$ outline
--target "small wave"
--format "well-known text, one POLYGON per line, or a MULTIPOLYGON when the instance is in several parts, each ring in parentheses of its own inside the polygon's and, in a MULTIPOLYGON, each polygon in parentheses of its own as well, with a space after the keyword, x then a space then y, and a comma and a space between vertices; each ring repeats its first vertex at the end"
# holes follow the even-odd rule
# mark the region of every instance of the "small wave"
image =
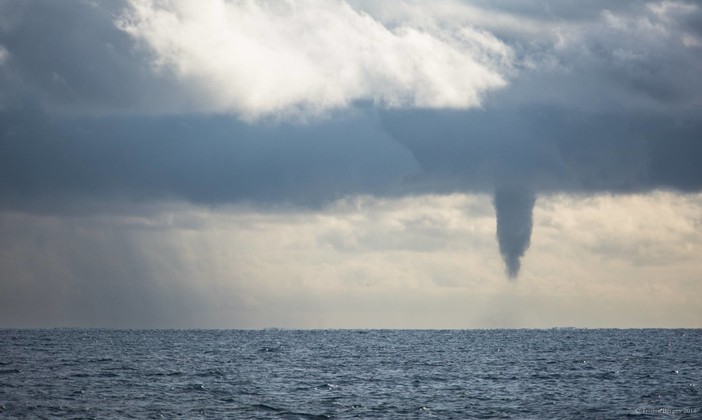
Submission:
POLYGON ((615 372, 600 372, 602 373, 595 374, 593 377, 597 379, 605 380, 616 379, 619 373, 615 372))
POLYGON ((205 391, 205 387, 204 384, 194 383, 192 384, 187 384, 184 388, 188 390, 197 391, 205 391))
POLYGON ((280 413, 282 418, 291 419, 298 419, 298 418, 314 420, 319 419, 328 419, 333 417, 325 414, 315 414, 299 412, 285 411, 280 413))
POLYGON ((220 378, 225 376, 225 372, 221 370, 217 369, 212 369, 197 373, 193 376, 200 377, 216 377, 220 378))
POLYGON ((281 409, 265 404, 256 404, 251 407, 255 408, 260 409, 268 411, 280 412, 284 412, 286 410, 281 409))
POLYGON ((259 353, 277 353, 282 352, 282 348, 278 347, 263 347, 258 350, 259 353))
POLYGON ((178 371, 174 371, 172 372, 150 372, 145 374, 145 376, 150 377, 175 377, 184 375, 184 372, 178 371))
POLYGON ((94 363, 102 363, 114 361, 114 359, 110 357, 98 357, 100 358, 95 358, 87 360, 87 362, 94 363))
POLYGON ((173 372, 169 372, 164 374, 164 376, 173 377, 177 376, 181 376, 184 375, 184 372, 179 371, 175 371, 173 372))
POLYGON ((302 412, 290 411, 284 409, 278 408, 265 404, 259 403, 251 407, 259 410, 263 410, 268 412, 275 413, 281 418, 292 419, 300 419, 298 418, 307 419, 328 419, 333 417, 326 414, 318 414, 308 413, 302 412))
POLYGON ((124 371, 136 371, 141 370, 134 367, 129 366, 125 365, 121 365, 123 366, 108 367, 102 368, 105 370, 124 371))

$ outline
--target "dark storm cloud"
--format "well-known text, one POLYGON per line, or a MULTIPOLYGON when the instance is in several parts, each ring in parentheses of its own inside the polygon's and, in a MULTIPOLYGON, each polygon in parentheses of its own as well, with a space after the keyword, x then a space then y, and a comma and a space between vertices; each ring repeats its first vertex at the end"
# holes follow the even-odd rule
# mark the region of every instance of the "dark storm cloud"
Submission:
POLYGON ((28 196, 84 194, 98 196, 121 194, 138 198, 183 198, 200 203, 220 203, 246 200, 272 203, 287 201, 303 205, 317 205, 350 194, 391 195, 405 193, 490 192, 501 185, 522 184, 542 193, 559 192, 641 192, 663 187, 692 192, 702 188, 700 122, 628 115, 587 115, 546 108, 467 112, 421 111, 389 112, 381 116, 385 131, 375 125, 375 118, 363 114, 353 118, 333 119, 313 125, 248 125, 227 117, 109 118, 65 121, 23 114, 1 116, 0 190, 6 200, 28 196))
POLYGON ((491 191, 504 184, 525 185, 541 193, 562 192, 593 193, 600 192, 623 193, 643 192, 658 188, 669 188, 684 191, 699 191, 702 187, 702 170, 698 162, 702 157, 702 124, 695 120, 685 120, 647 115, 615 114, 591 114, 561 110, 550 107, 531 107, 514 109, 484 110, 468 112, 443 112, 409 111, 383 114, 383 120, 388 131, 411 151, 422 167, 424 188, 451 191, 491 191))
POLYGON ((184 199, 203 204, 221 204, 229 202, 248 201, 271 205, 288 203, 305 206, 315 206, 346 195, 360 193, 383 194, 395 193, 403 177, 416 170, 416 163, 409 153, 384 133, 362 118, 344 118, 320 123, 313 126, 284 124, 251 126, 227 117, 192 117, 120 118, 59 121, 7 114, 0 122, 4 130, 0 139, 0 191, 6 205, 18 205, 34 197, 62 197, 89 196, 102 199, 117 196, 138 199, 184 199))
POLYGON ((148 113, 157 108, 164 109, 181 104, 173 94, 173 85, 167 74, 156 77, 147 64, 148 54, 138 47, 129 36, 115 27, 115 19, 126 5, 125 1, 101 2, 94 5, 86 1, 57 2, 48 0, 22 1, 4 0, 0 5, 0 43, 8 53, 4 65, 0 65, 0 107, 13 110, 38 107, 55 113, 85 115, 114 112, 127 113, 148 113))

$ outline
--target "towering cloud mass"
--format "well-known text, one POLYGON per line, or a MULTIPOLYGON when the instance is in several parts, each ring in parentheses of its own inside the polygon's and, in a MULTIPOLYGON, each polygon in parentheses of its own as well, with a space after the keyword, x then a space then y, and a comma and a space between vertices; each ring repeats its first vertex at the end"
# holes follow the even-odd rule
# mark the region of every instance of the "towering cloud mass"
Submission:
POLYGON ((248 119, 271 114, 312 114, 347 106, 358 101, 369 101, 385 107, 467 108, 477 106, 485 92, 506 85, 502 72, 510 63, 510 49, 496 38, 467 26, 457 27, 433 27, 403 24, 387 27, 363 11, 354 9, 342 1, 216 1, 176 0, 163 2, 135 0, 118 21, 118 26, 154 53, 152 62, 158 71, 174 74, 179 81, 193 87, 199 108, 207 111, 236 113, 248 119))

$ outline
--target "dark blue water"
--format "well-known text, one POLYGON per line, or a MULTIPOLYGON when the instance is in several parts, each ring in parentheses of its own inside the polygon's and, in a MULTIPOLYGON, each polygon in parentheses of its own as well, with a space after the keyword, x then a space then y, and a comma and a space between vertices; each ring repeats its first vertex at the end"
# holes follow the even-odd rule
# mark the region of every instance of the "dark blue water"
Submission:
POLYGON ((480 330, 452 331, 344 330, 314 331, 267 330, 261 331, 216 330, 56 330, 0 330, 0 417, 103 417, 306 418, 408 418, 421 417, 450 418, 592 418, 635 417, 702 418, 702 330, 480 330))

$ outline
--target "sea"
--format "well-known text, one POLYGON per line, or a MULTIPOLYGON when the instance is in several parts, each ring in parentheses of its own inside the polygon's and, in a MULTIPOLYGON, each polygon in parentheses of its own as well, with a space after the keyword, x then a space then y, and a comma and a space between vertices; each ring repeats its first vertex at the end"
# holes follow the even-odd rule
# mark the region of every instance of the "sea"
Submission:
POLYGON ((487 418, 545 419, 556 418, 702 418, 702 330, 696 329, 565 329, 425 330, 125 330, 95 329, 0 329, 0 418, 185 418, 284 419, 369 418, 397 419, 418 418, 456 419, 487 418))

